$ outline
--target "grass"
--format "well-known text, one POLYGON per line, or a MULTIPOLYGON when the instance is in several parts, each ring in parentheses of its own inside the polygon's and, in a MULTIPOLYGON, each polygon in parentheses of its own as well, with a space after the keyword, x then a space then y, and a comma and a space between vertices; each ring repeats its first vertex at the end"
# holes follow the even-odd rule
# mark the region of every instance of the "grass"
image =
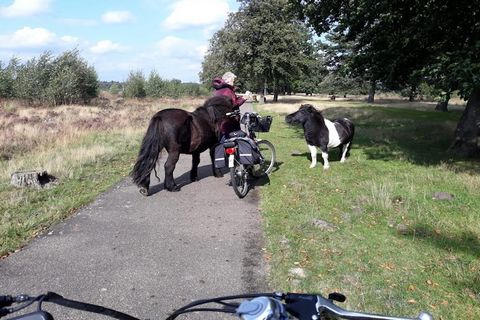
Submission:
MULTIPOLYGON (((277 152, 280 167, 272 174, 270 184, 261 189, 262 208, 267 244, 266 253, 270 263, 270 280, 272 288, 279 290, 328 293, 332 291, 342 292, 348 296, 344 307, 378 313, 415 316, 421 310, 428 310, 438 319, 480 319, 480 203, 480 162, 472 160, 457 159, 446 152, 452 138, 460 113, 440 113, 410 109, 375 107, 359 103, 348 103, 344 107, 324 102, 324 114, 329 118, 348 116, 356 125, 356 133, 350 159, 341 165, 337 149, 330 152, 331 168, 325 172, 319 163, 315 169, 309 169, 310 159, 301 129, 286 126, 283 118, 285 114, 276 115, 270 133, 262 136, 273 142, 277 152), (455 196, 452 201, 440 201, 431 199, 435 192, 447 192, 455 196), (302 268, 307 275, 303 278, 293 272, 293 268, 302 268), (319 221, 329 223, 330 228, 319 228, 319 221)), ((268 104, 257 109, 271 114, 268 104)), ((297 109, 300 104, 294 104, 292 109, 297 109)))
MULTIPOLYGON (((268 185, 261 188, 261 203, 267 240, 266 256, 269 261, 271 287, 278 290, 326 293, 339 290, 347 295, 346 308, 396 315, 416 315, 421 310, 429 310, 438 319, 476 319, 480 318, 480 185, 480 165, 478 161, 458 159, 445 152, 451 141, 459 113, 438 113, 430 111, 435 107, 424 102, 406 110, 401 102, 369 107, 360 101, 329 101, 325 98, 288 97, 282 103, 257 106, 261 112, 275 115, 271 132, 259 135, 275 144, 279 164, 268 185), (344 164, 340 164, 337 150, 330 153, 331 168, 325 172, 319 163, 315 169, 309 169, 309 155, 300 129, 285 126, 283 116, 307 102, 320 106, 327 117, 348 116, 356 125, 356 134, 350 159, 344 164), (455 195, 453 201, 434 201, 431 195, 440 191, 455 195), (294 267, 305 270, 305 278, 293 272, 294 267)), ((115 100, 115 105, 99 107, 70 106, 52 109, 23 108, 11 103, 0 108, 0 256, 18 249, 39 232, 68 216, 125 177, 130 170, 148 121, 155 111, 168 106, 179 106, 190 109, 201 101, 125 102, 115 100), (10 173, 22 169, 45 169, 59 178, 58 186, 41 190, 15 189, 9 186, 10 173)))
MULTIPOLYGON (((0 216, 0 253, 4 254, 14 251, 23 245, 32 237, 51 225, 67 217, 78 208, 92 201, 100 193, 105 191, 126 176, 131 168, 131 164, 138 149, 137 143, 139 136, 131 137, 118 132, 106 134, 95 133, 89 134, 73 145, 56 148, 49 150, 53 156, 44 168, 48 168, 59 177, 60 182, 57 186, 40 190, 30 189, 14 189, 3 182, 0 188, 0 212, 3 212, 0 216)), ((24 164, 41 162, 44 156, 40 155, 31 161, 25 160, 24 164)))
POLYGON ((63 106, 55 108, 35 108, 23 107, 19 103, 9 102, 0 105, 0 258, 18 249, 43 230, 67 217, 80 207, 93 201, 97 196, 128 176, 138 151, 141 139, 152 115, 160 109, 173 106, 191 109, 203 103, 202 99, 165 100, 155 101, 126 101, 115 99, 103 99, 104 106, 63 106), (45 170, 58 179, 58 185, 52 188, 36 189, 15 189, 10 184, 10 176, 13 172, 22 170, 45 170))

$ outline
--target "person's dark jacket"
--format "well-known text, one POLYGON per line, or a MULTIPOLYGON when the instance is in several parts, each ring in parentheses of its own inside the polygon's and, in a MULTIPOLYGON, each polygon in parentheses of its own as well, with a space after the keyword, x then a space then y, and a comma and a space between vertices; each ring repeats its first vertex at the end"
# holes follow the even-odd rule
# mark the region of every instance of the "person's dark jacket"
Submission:
POLYGON ((223 96, 227 97, 231 99, 234 106, 236 108, 240 107, 245 101, 246 100, 242 97, 237 96, 234 91, 234 87, 226 83, 222 78, 218 77, 216 77, 213 81, 213 86, 215 90, 214 94, 216 95, 223 96))

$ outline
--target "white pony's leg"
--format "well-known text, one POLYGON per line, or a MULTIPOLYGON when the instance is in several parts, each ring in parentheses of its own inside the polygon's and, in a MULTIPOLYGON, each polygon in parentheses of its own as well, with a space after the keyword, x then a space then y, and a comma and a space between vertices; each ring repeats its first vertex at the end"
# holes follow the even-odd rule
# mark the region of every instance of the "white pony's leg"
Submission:
POLYGON ((323 152, 322 150, 322 157, 324 161, 324 163, 323 168, 326 169, 324 170, 329 169, 330 165, 329 167, 328 157, 328 153, 327 152, 323 152))
POLYGON ((347 144, 343 146, 342 152, 342 156, 340 162, 342 163, 346 161, 346 154, 350 143, 347 143, 347 144))
POLYGON ((312 145, 308 145, 309 151, 310 149, 311 157, 311 163, 310 168, 314 168, 316 166, 317 162, 317 151, 316 147, 312 145))

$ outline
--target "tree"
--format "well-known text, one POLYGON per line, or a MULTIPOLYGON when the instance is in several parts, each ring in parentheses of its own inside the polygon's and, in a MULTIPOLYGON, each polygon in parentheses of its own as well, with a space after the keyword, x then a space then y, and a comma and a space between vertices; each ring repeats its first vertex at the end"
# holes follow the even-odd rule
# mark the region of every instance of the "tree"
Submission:
POLYGON ((480 4, 478 0, 471 1, 463 0, 458 1, 432 0, 382 0, 378 1, 362 0, 319 1, 315 0, 290 0, 300 14, 320 33, 332 31, 355 43, 352 67, 359 71, 363 62, 372 80, 379 80, 388 88, 399 88, 411 85, 413 76, 435 79, 439 74, 448 76, 450 87, 443 90, 459 90, 460 94, 468 100, 466 109, 457 127, 452 148, 456 152, 469 155, 480 155, 480 24, 478 20, 480 16, 480 4))
POLYGON ((214 35, 210 41, 210 46, 202 66, 201 78, 204 83, 212 81, 213 76, 221 75, 225 71, 229 70, 238 75, 240 85, 247 87, 251 90, 258 91, 268 86, 273 90, 275 101, 281 89, 290 86, 305 72, 313 52, 313 47, 311 43, 311 34, 304 24, 297 20, 291 10, 287 0, 242 0, 240 6, 239 11, 231 15, 223 28, 214 35))
POLYGON ((111 82, 113 83, 109 86, 108 90, 111 94, 116 95, 117 95, 122 92, 122 89, 119 83, 115 82, 111 82))
POLYGON ((145 85, 145 88, 146 96, 156 98, 160 98, 164 96, 165 94, 165 82, 159 75, 155 70, 152 70, 147 81, 145 85))
POLYGON ((65 52, 53 60, 50 78, 46 87, 46 100, 51 104, 56 105, 61 104, 86 103, 98 95, 98 88, 99 84, 96 72, 93 67, 88 66, 87 62, 80 57, 77 49, 65 52))
POLYGON ((53 64, 52 66, 53 55, 49 52, 45 52, 37 58, 33 58, 22 64, 17 69, 14 85, 14 89, 15 97, 20 99, 30 104, 39 104, 47 102, 47 88, 52 78, 53 64))
POLYGON ((146 83, 145 78, 142 72, 140 71, 131 71, 125 83, 124 96, 128 98, 144 98, 146 97, 146 93, 145 89, 146 83))
POLYGON ((23 100, 30 104, 45 104, 56 105, 70 103, 86 103, 91 99, 97 96, 99 83, 95 69, 87 64, 87 62, 80 57, 78 50, 71 50, 63 53, 55 59, 49 51, 42 54, 37 58, 33 58, 22 64, 18 59, 12 59, 7 67, 0 71, 0 97, 5 89, 8 93, 7 98, 15 98, 23 100))
POLYGON ((9 63, 9 64, 4 67, 3 68, 0 60, 0 98, 10 99, 14 97, 14 84, 19 60, 16 58, 12 58, 9 63))

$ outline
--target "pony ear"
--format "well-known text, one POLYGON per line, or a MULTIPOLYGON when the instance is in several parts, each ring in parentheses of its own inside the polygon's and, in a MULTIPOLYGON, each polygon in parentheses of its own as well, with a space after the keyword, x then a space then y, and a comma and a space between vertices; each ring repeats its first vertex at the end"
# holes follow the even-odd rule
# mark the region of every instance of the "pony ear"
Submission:
POLYGON ((300 106, 302 107, 300 108, 304 108, 307 112, 311 113, 315 111, 316 109, 310 104, 304 104, 300 106))

